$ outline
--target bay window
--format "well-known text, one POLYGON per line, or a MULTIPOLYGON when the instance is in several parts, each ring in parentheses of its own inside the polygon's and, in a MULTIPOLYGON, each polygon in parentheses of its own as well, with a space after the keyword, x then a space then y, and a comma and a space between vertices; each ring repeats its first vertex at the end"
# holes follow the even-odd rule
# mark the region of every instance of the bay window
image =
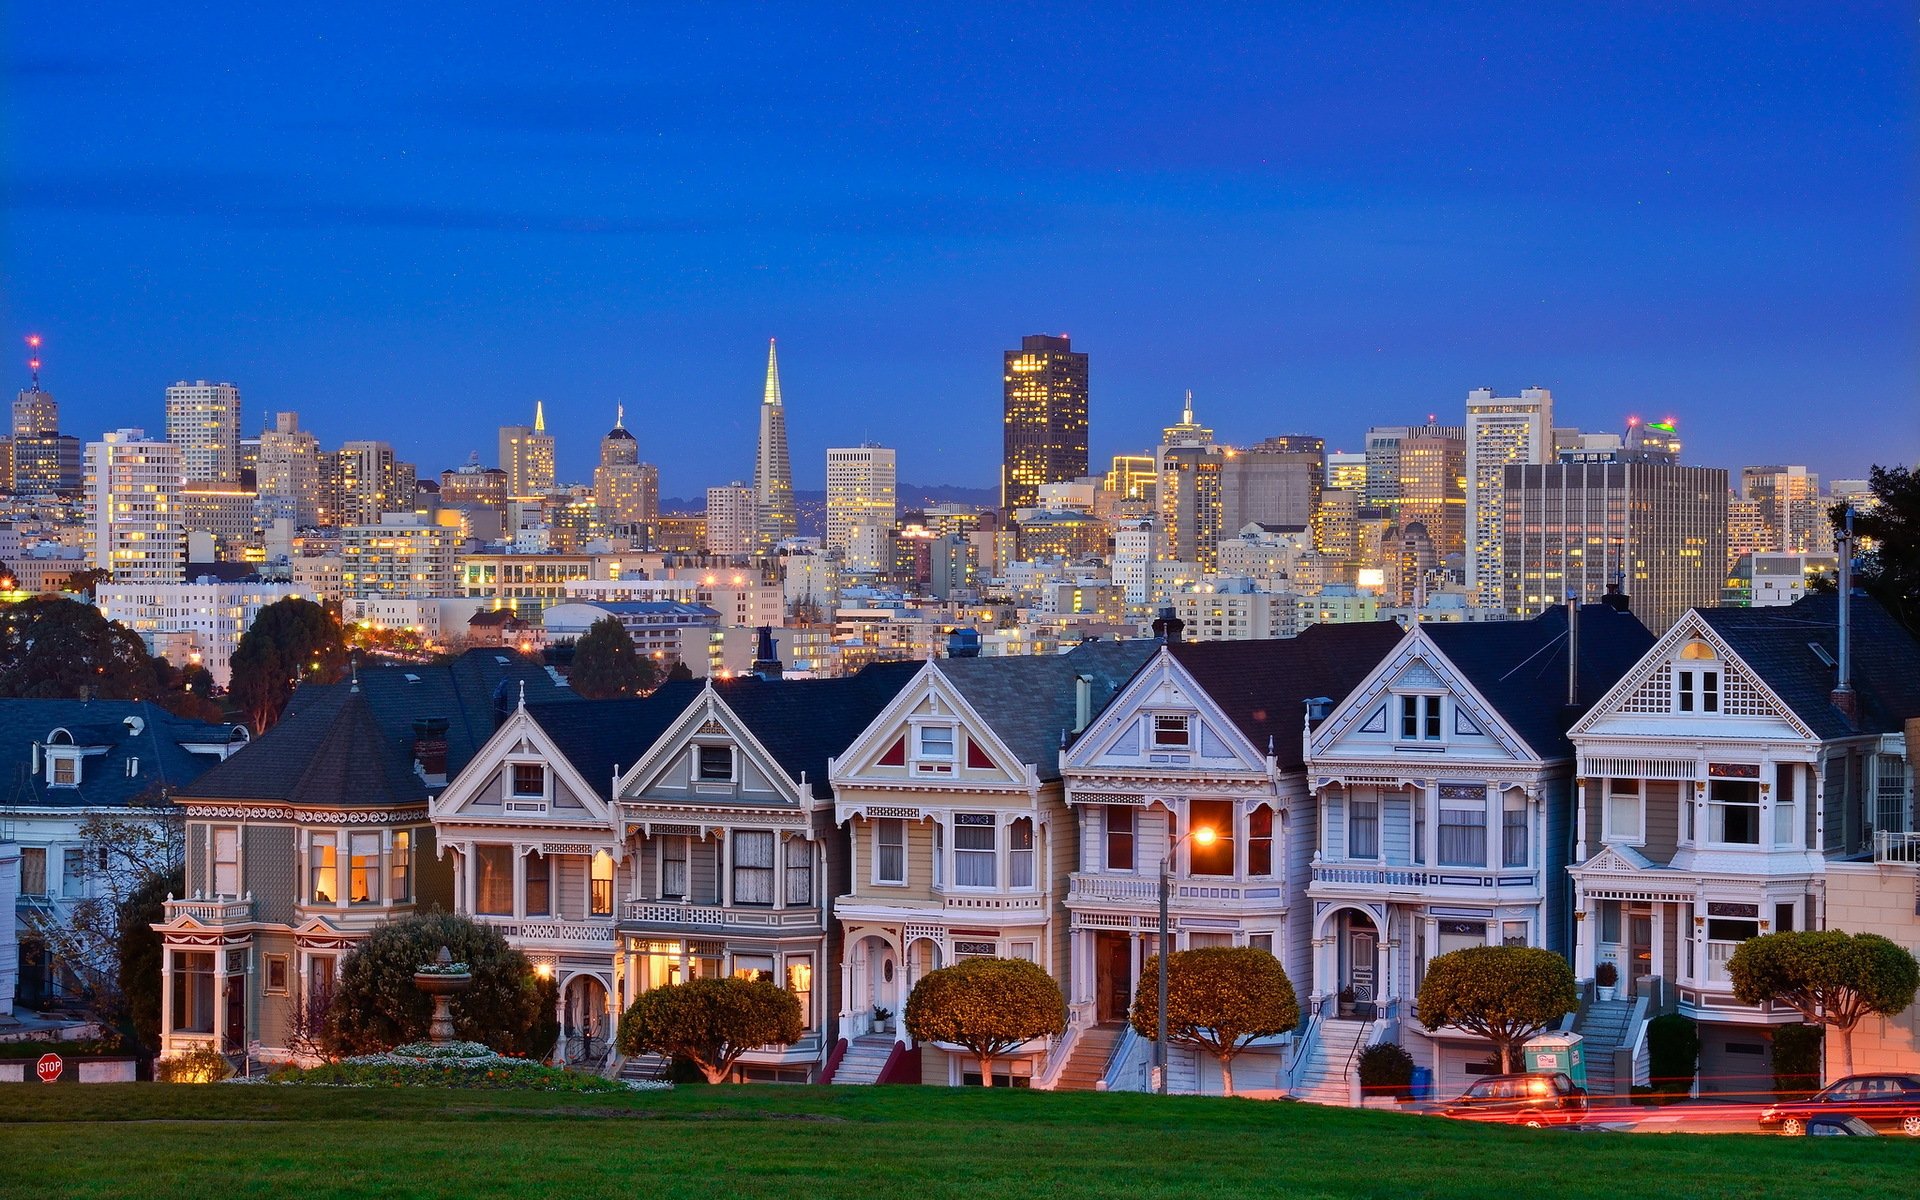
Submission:
POLYGON ((1014 820, 1009 827, 1009 887, 1019 889, 1032 889, 1035 885, 1035 857, 1033 821, 1029 818, 1022 817, 1014 820))
POLYGON ((1248 814, 1248 855, 1247 872, 1249 876, 1263 877, 1273 875, 1273 828, 1274 814, 1272 809, 1263 805, 1255 808, 1248 814))
POLYGON ((1776 764, 1773 815, 1773 845, 1777 847, 1789 847, 1799 844, 1797 784, 1800 772, 1799 764, 1776 764))
POLYGON ((349 835, 349 902, 355 904, 374 904, 380 901, 380 834, 375 832, 357 832, 349 835))
POLYGON ((1718 843, 1736 845, 1759 845, 1759 806, 1758 783, 1750 780, 1714 779, 1709 784, 1709 826, 1711 839, 1718 843))
POLYGON ((1525 868, 1528 864, 1528 831, 1526 802, 1523 796, 1514 794, 1508 796, 1504 802, 1502 834, 1503 838, 1502 866, 1508 868, 1525 868))
POLYGON ((815 1021, 813 1009, 813 956, 809 954, 789 954, 785 960, 786 987, 799 1000, 802 1028, 812 1028, 815 1021))
POLYGON ((791 837, 786 840, 784 900, 787 905, 805 906, 814 902, 813 873, 813 851, 811 843, 801 837, 791 837))
POLYGON ((1487 813, 1484 807, 1467 809, 1446 807, 1442 805, 1438 830, 1438 864, 1444 866, 1485 867, 1487 862, 1487 813))
POLYGON ((1235 803, 1223 800, 1192 800, 1189 804, 1189 831, 1207 828, 1214 832, 1212 844, 1203 845, 1196 839, 1188 839, 1189 868, 1192 875, 1231 876, 1235 873, 1235 803))
POLYGON ((1728 963, 1741 942, 1759 935, 1758 919, 1710 918, 1707 922, 1706 971, 1705 980, 1717 983, 1730 983, 1728 963))
POLYGON ((172 1026, 175 1033, 213 1033, 215 1018, 215 955, 209 951, 174 951, 172 982, 172 1026))
POLYGON ((333 835, 315 835, 310 844, 310 899, 314 904, 332 904, 337 902, 337 852, 333 835))
POLYGON ((409 902, 412 897, 412 839, 410 830, 396 830, 393 835, 389 858, 390 888, 391 899, 397 903, 409 902))
POLYGON ((774 960, 772 954, 734 954, 732 977, 752 982, 772 982, 774 978, 774 960))
POLYGON ((996 855, 996 823, 993 814, 958 813, 954 815, 954 886, 990 888, 997 886, 996 855))

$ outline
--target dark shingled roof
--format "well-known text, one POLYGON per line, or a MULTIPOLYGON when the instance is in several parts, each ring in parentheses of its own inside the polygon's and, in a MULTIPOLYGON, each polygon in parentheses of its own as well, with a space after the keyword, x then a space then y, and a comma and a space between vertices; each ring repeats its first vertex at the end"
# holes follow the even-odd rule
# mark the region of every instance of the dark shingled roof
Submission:
POLYGON ((63 808, 124 806, 138 799, 157 798, 161 790, 180 790, 219 763, 213 753, 192 753, 185 744, 225 745, 238 734, 238 727, 181 718, 150 702, 48 699, 0 699, 0 798, 9 806, 63 808), (44 770, 34 771, 34 745, 44 743, 55 729, 66 729, 79 747, 107 747, 105 754, 87 754, 82 761, 79 787, 48 786, 44 770), (129 762, 137 758, 137 773, 129 775, 129 762), (142 727, 136 735, 129 717, 142 727))
POLYGON ((1849 598, 1852 681, 1858 700, 1859 721, 1856 727, 1831 703, 1830 695, 1837 682, 1839 596, 1814 593, 1789 606, 1762 608, 1708 608, 1695 611, 1820 738, 1834 739, 1861 733, 1898 733, 1904 719, 1920 715, 1920 644, 1875 601, 1861 594, 1849 598), (1811 648, 1816 644, 1827 654, 1825 660, 1811 648))
POLYGON ((666 683, 646 697, 529 705, 527 710, 583 778, 604 799, 612 799, 609 793, 615 770, 632 766, 702 691, 702 683, 682 679, 666 683))
POLYGON ((1034 766, 1041 781, 1058 779, 1062 736, 1070 737, 1077 726, 1077 678, 1083 675, 1091 677, 1090 724, 1118 691, 1158 650, 1157 640, 1085 642, 1065 654, 1040 656, 943 659, 936 666, 1021 761, 1034 766))
POLYGON ((523 685, 529 702, 559 700, 573 695, 534 660, 507 649, 474 649, 445 665, 377 665, 360 668, 357 681, 298 688, 280 721, 254 743, 204 775, 175 798, 277 801, 297 804, 372 807, 421 802, 434 791, 414 769, 414 721, 435 718, 447 720, 448 777, 458 772, 493 733, 496 704, 511 709, 523 685))
POLYGON ((1325 696, 1337 702, 1359 684, 1401 640, 1405 633, 1392 621, 1311 625, 1294 638, 1256 641, 1176 642, 1168 649, 1259 752, 1266 752, 1270 741, 1280 769, 1297 769, 1303 766, 1302 738, 1307 700, 1325 696))
POLYGON ((1568 707, 1568 621, 1565 607, 1555 607, 1525 621, 1434 624, 1421 627, 1426 636, 1522 739, 1543 760, 1570 757, 1574 752, 1565 732, 1647 653, 1657 639, 1636 616, 1602 604, 1587 604, 1580 607, 1578 705, 1568 707))

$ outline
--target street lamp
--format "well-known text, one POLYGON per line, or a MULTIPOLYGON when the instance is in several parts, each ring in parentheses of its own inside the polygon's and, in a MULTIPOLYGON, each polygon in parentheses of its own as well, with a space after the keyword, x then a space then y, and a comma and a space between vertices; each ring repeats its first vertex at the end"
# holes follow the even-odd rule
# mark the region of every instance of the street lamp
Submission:
POLYGON ((1189 840, 1202 847, 1213 845, 1217 837, 1216 831, 1207 825, 1191 829, 1171 842, 1160 863, 1159 886, 1158 979, 1157 984, 1158 994, 1155 1058, 1158 1094, 1166 1095, 1168 1091, 1167 1070, 1168 1005, 1170 940, 1169 935, 1169 905, 1171 864, 1180 845, 1189 840))

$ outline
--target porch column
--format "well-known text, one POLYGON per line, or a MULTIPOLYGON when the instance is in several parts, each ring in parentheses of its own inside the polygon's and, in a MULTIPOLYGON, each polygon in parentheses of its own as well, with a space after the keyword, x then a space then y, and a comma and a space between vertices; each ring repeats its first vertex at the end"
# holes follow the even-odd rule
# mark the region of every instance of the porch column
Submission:
POLYGON ((728 840, 723 830, 715 840, 714 860, 717 877, 717 893, 721 907, 729 906, 732 900, 730 871, 728 869, 728 840))
POLYGON ((1664 953, 1666 936, 1665 927, 1669 904, 1656 901, 1652 907, 1650 952, 1651 958, 1648 974, 1657 977, 1663 976, 1664 953))
POLYGON ((1316 1007, 1323 998, 1339 990, 1337 954, 1333 953, 1334 937, 1323 935, 1311 939, 1311 956, 1313 973, 1311 998, 1316 1007))
POLYGON ((1581 980, 1592 979, 1596 967, 1596 944, 1598 931, 1599 911, 1598 902, 1586 897, 1577 881, 1575 887, 1575 959, 1574 964, 1576 977, 1581 980))
POLYGON ((464 912, 470 916, 476 909, 476 872, 474 858, 474 843, 470 840, 461 845, 459 861, 462 879, 462 890, 464 894, 464 912))
POLYGON ((213 1017, 212 1045, 217 1052, 223 1053, 227 1052, 226 1040, 227 1028, 226 1017, 229 1001, 227 990, 230 978, 227 971, 227 956, 225 944, 214 947, 215 963, 215 986, 214 993, 215 1009, 213 1017))
POLYGON ((1431 868, 1438 866, 1438 829, 1439 825, 1438 784, 1436 780, 1427 780, 1419 789, 1414 802, 1424 804, 1424 864, 1431 868))
POLYGON ((513 888, 513 912, 516 920, 524 920, 526 915, 525 904, 525 863, 529 847, 514 846, 512 880, 513 888))
POLYGON ((173 1028, 172 997, 172 986, 174 958, 174 950, 171 944, 163 941, 162 952, 162 973, 160 1003, 161 1007, 160 1022, 161 1045, 163 1053, 169 1046, 173 1028))
MULTIPOLYGON (((1576 803, 1575 826, 1576 839, 1574 853, 1575 864, 1582 864, 1588 859, 1588 853, 1586 833, 1587 827, 1587 803, 1588 781, 1584 776, 1575 779, 1575 793, 1576 803)), ((1544 854, 1540 860, 1543 865, 1546 860, 1544 854)))
POLYGON ((1389 931, 1392 926, 1392 916, 1390 908, 1383 924, 1376 952, 1378 962, 1377 977, 1380 981, 1376 1012, 1383 1017, 1386 1013, 1386 1009, 1399 995, 1393 976, 1394 952, 1400 946, 1397 937, 1391 937, 1389 931))

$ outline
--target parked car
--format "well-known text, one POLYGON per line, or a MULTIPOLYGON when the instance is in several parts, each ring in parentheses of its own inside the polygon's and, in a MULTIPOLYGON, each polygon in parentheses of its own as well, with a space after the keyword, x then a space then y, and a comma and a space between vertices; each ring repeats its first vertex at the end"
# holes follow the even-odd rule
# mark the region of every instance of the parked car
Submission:
POLYGON ((1809 1133, 1809 1122, 1816 1117, 1856 1117, 1877 1129, 1896 1129, 1912 1137, 1920 1137, 1920 1076, 1881 1074, 1848 1076, 1803 1100, 1782 1102, 1766 1107, 1760 1115, 1761 1126, 1778 1125, 1785 1136, 1801 1136, 1809 1133))
POLYGON ((1538 1128, 1556 1125, 1578 1124, 1586 1118, 1588 1095, 1564 1073, 1533 1072, 1490 1076, 1479 1081, 1442 1110, 1442 1115, 1455 1118, 1516 1124, 1538 1128))
POLYGON ((1877 1131, 1870 1125, 1856 1117, 1829 1115, 1821 1115, 1810 1118, 1807 1123, 1807 1136, 1879 1136, 1877 1131))

